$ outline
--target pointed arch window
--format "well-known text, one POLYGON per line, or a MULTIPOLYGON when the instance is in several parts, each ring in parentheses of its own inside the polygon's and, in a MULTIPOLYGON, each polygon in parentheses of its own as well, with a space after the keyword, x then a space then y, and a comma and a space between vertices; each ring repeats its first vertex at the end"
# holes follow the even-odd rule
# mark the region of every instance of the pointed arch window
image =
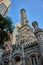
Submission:
POLYGON ((33 54, 32 56, 31 54, 31 65, 38 65, 37 56, 33 54))

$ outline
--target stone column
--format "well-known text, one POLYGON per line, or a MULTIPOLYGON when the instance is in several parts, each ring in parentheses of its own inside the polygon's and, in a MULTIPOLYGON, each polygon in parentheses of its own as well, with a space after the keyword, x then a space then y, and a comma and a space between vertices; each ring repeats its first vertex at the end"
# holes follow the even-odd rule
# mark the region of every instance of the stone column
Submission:
POLYGON ((2 60, 2 65, 4 65, 3 61, 2 60))
POLYGON ((29 56, 30 64, 31 65, 32 65, 32 62, 30 57, 29 56))
POLYGON ((24 43, 22 43, 22 65, 25 65, 25 60, 24 49, 24 43))

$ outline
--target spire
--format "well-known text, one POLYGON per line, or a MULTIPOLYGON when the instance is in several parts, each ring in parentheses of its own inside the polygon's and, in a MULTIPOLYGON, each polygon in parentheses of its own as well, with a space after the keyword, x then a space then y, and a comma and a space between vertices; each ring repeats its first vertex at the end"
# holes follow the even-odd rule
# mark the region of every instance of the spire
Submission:
POLYGON ((27 22, 26 14, 26 10, 24 8, 22 9, 21 10, 21 25, 25 25, 27 22))

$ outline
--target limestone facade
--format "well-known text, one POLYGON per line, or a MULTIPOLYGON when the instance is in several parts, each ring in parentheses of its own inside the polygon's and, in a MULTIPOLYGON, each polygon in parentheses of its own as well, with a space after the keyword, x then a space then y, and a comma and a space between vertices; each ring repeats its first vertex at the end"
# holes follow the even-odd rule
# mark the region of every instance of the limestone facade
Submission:
MULTIPOLYGON (((15 43, 10 46, 10 51, 8 52, 3 53, 2 58, 2 65, 43 65, 43 30, 39 28, 38 24, 35 20, 32 24, 34 28, 34 32, 33 30, 30 26, 28 22, 25 9, 21 9, 21 26, 17 26, 17 27, 16 33, 18 34, 15 34, 15 38, 16 38, 15 42, 12 43, 15 43)), ((13 36, 13 38, 14 38, 14 37, 13 36)))

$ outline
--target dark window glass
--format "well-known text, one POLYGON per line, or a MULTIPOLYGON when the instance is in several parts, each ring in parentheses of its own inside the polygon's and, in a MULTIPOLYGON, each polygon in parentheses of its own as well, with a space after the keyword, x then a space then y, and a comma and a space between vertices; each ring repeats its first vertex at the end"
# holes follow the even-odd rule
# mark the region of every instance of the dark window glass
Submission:
POLYGON ((32 65, 37 65, 37 59, 35 55, 34 55, 31 57, 32 65))
POLYGON ((37 59, 35 57, 35 64, 37 65, 37 59))
POLYGON ((34 65, 34 61, 32 57, 32 65, 34 65))

